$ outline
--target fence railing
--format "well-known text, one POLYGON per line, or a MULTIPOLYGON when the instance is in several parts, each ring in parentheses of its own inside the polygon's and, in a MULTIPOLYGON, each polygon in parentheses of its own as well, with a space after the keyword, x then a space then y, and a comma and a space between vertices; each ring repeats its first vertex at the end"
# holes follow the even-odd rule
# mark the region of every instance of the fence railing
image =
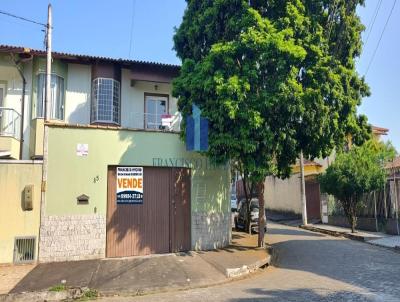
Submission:
POLYGON ((174 131, 180 131, 180 124, 182 119, 181 114, 177 112, 173 114, 157 114, 138 112, 133 112, 129 114, 129 118, 128 123, 130 127, 140 129, 151 130, 174 131))
POLYGON ((20 138, 21 115, 14 109, 12 108, 0 107, 0 136, 6 136, 13 137, 19 140, 20 138))
MULTIPOLYGON (((400 216, 400 180, 396 180, 396 182, 392 181, 388 181, 383 189, 373 192, 364 194, 362 197, 363 201, 362 200, 361 205, 357 210, 357 216, 365 218, 377 218, 382 219, 395 218, 400 216)), ((329 211, 329 215, 338 216, 346 216, 340 203, 340 202, 332 198, 328 204, 329 211)))

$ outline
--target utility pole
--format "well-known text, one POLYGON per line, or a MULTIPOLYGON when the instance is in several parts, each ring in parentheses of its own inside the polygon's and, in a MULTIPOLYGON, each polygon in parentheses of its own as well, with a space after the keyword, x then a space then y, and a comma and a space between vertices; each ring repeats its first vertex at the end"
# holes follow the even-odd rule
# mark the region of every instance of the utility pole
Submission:
POLYGON ((304 167, 304 162, 303 153, 301 150, 300 155, 300 164, 301 184, 301 195, 302 215, 302 223, 303 225, 307 225, 308 224, 307 217, 307 210, 306 201, 305 186, 304 167))
POLYGON ((48 141, 49 131, 47 123, 50 119, 50 113, 51 91, 51 72, 52 58, 51 54, 52 48, 52 8, 50 3, 48 6, 48 16, 46 32, 46 52, 47 56, 46 65, 46 80, 45 93, 44 116, 44 123, 43 146, 43 156, 42 173, 41 196, 41 213, 40 217, 41 219, 40 226, 43 223, 45 215, 46 189, 47 191, 48 165, 48 141))
POLYGON ((397 187, 396 178, 396 168, 393 167, 393 175, 394 187, 395 203, 395 207, 396 211, 395 212, 395 216, 397 224, 396 223, 397 229, 397 235, 400 235, 399 217, 399 208, 397 187))

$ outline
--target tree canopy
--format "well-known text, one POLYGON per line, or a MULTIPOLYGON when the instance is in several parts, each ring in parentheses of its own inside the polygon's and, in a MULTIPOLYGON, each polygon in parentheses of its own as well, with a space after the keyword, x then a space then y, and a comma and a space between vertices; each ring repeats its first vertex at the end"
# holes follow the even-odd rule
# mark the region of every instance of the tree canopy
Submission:
POLYGON ((181 74, 174 82, 173 94, 179 98, 178 105, 184 117, 190 114, 193 102, 200 107, 203 115, 209 119, 209 149, 206 154, 217 162, 225 162, 229 160, 240 160, 245 168, 261 180, 269 173, 284 177, 290 175, 290 168, 302 149, 306 158, 325 157, 337 146, 342 146, 350 133, 357 144, 368 137, 369 130, 364 116, 357 115, 356 108, 369 91, 363 79, 355 71, 354 60, 361 52, 361 33, 363 27, 354 9, 364 1, 312 1, 288 0, 284 1, 200 0, 188 0, 183 20, 174 37, 176 53, 182 60, 181 74), (300 69, 306 70, 299 76, 300 69))
POLYGON ((352 227, 354 232, 356 221, 357 209, 362 203, 362 198, 363 194, 378 190, 384 186, 386 179, 386 172, 384 168, 384 164, 395 156, 395 149, 389 144, 384 144, 375 140, 371 140, 359 147, 355 146, 348 152, 344 152, 338 155, 335 161, 329 166, 324 174, 319 177, 320 184, 323 191, 334 196, 339 200, 352 227))

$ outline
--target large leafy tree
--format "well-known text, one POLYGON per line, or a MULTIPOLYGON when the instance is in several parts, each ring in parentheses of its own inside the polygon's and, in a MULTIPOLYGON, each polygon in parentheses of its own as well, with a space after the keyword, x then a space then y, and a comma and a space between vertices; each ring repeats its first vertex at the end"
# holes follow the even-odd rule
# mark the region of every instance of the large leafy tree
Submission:
MULTIPOLYGON (((218 163, 230 161, 238 166, 246 178, 257 184, 260 202, 260 222, 264 224, 264 178, 271 174, 287 178, 300 151, 308 158, 323 157, 331 153, 333 148, 342 146, 350 135, 356 143, 362 142, 369 134, 365 117, 357 115, 356 107, 360 104, 362 97, 368 95, 368 87, 355 71, 354 60, 361 50, 360 35, 363 27, 355 12, 356 7, 362 0, 335 1, 297 0, 256 0, 252 1, 236 0, 187 0, 188 5, 181 24, 174 37, 175 49, 182 61, 181 75, 174 81, 174 95, 179 98, 178 105, 184 117, 191 114, 192 103, 198 105, 209 120, 209 149, 205 154, 218 163)), ((263 233, 260 227, 259 245, 263 245, 263 233)))
POLYGON ((362 198, 364 194, 380 189, 384 186, 386 178, 386 172, 384 168, 384 164, 395 156, 395 150, 391 145, 371 140, 359 147, 352 148, 349 152, 341 153, 334 162, 319 179, 321 184, 322 190, 336 197, 340 203, 344 211, 353 232, 355 232, 357 221, 357 211, 365 199, 362 198))

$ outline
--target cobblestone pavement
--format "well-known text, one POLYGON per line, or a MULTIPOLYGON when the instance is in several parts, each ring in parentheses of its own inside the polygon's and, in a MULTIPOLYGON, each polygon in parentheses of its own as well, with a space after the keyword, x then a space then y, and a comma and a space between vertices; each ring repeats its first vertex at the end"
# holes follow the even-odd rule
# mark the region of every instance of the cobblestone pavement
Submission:
POLYGON ((389 236, 391 237, 380 238, 382 239, 371 240, 370 243, 371 243, 387 247, 392 247, 390 248, 396 247, 400 247, 400 236, 389 236))
POLYGON ((389 250, 360 242, 313 233, 295 228, 271 223, 266 238, 268 243, 273 245, 277 256, 274 267, 269 268, 248 278, 213 287, 177 292, 173 292, 137 297, 118 297, 106 298, 101 301, 216 301, 242 302, 259 301, 283 302, 312 301, 330 301, 334 302, 347 301, 357 302, 361 301, 370 302, 376 301, 387 302, 400 301, 400 254, 389 250))

